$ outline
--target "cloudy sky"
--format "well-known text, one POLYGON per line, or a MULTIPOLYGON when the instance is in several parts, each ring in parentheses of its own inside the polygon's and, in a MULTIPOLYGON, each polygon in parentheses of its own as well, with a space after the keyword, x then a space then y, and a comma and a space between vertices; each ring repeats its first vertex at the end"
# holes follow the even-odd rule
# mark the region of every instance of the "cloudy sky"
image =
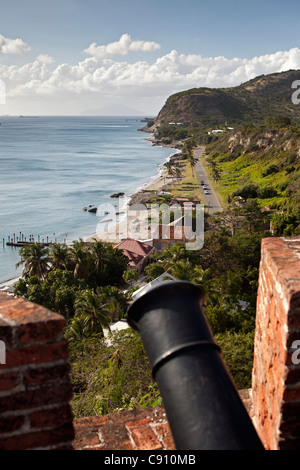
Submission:
POLYGON ((0 17, 0 115, 134 115, 155 116, 172 93, 195 87, 225 87, 237 85, 258 75, 300 68, 300 0, 187 0, 50 0, 1 0, 0 17))

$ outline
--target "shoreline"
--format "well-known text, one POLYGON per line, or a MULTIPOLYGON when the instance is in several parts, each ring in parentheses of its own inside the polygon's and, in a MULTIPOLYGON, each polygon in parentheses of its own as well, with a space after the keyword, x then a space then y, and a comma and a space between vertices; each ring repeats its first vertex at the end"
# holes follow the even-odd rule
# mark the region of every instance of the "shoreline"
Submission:
MULTIPOLYGON (((167 188, 171 184, 166 181, 166 179, 163 174, 159 174, 154 180, 149 183, 146 183, 145 186, 138 190, 127 198, 126 208, 123 208, 126 214, 126 218, 120 222, 116 221, 115 214, 113 212, 107 217, 112 217, 110 225, 108 220, 107 225, 105 229, 101 231, 99 230, 94 234, 85 239, 86 242, 91 243, 95 241, 107 241, 116 244, 120 243, 123 239, 128 238, 128 233, 133 235, 135 230, 133 224, 135 220, 142 222, 148 217, 148 211, 144 211, 142 215, 142 207, 138 210, 138 206, 145 206, 154 195, 161 195, 168 194, 167 188), (134 215, 130 215, 130 210, 134 211, 134 215), (138 218, 136 212, 138 211, 139 213, 138 218)), ((179 151, 170 155, 161 167, 162 170, 164 164, 170 161, 176 161, 181 157, 181 152, 179 151)))
MULTIPOLYGON (((175 147, 162 144, 155 141, 153 135, 144 139, 157 146, 170 148, 170 154, 159 166, 157 174, 153 176, 133 193, 123 198, 119 198, 117 211, 122 215, 124 212, 125 217, 121 216, 120 222, 115 217, 112 224, 109 224, 108 229, 103 230, 100 224, 104 223, 99 220, 96 233, 90 235, 88 234, 82 237, 83 241, 90 243, 99 240, 107 241, 116 244, 121 242, 123 238, 127 238, 128 228, 132 227, 132 223, 136 217, 136 213, 133 215, 130 214, 130 207, 135 204, 144 204, 154 195, 153 192, 159 192, 167 189, 168 184, 163 175, 164 171, 163 168, 166 163, 172 160, 178 160, 179 155, 181 155, 181 151, 175 147)), ((10 278, 0 282, 0 292, 11 292, 15 283, 22 277, 16 273, 16 276, 11 276, 10 278)), ((112 206, 116 209, 112 201, 112 206)), ((142 218, 139 214, 139 218, 142 219, 142 218)), ((108 215, 105 219, 109 217, 108 215)))

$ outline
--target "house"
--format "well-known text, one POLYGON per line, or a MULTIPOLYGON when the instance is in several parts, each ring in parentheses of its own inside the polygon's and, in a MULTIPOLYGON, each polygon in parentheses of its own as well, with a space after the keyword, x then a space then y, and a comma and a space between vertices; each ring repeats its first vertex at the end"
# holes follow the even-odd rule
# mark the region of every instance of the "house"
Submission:
POLYGON ((158 224, 153 235, 153 244, 154 248, 158 251, 162 251, 171 245, 181 242, 189 242, 192 232, 192 226, 188 221, 186 224, 186 217, 183 216, 178 219, 172 223, 168 224, 158 224))
POLYGON ((129 263, 130 269, 136 269, 139 274, 141 274, 145 267, 149 262, 149 255, 155 251, 154 247, 150 245, 137 240, 131 239, 126 239, 119 243, 115 248, 122 250, 125 255, 129 258, 129 263))

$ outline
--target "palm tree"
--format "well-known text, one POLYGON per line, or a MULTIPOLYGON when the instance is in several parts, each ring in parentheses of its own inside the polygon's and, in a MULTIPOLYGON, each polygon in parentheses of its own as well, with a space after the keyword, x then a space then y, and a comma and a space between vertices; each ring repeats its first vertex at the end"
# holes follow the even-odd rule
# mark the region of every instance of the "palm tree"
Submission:
POLYGON ((174 263, 170 262, 166 265, 166 272, 167 272, 177 279, 180 280, 190 281, 191 279, 192 272, 193 268, 191 262, 187 260, 179 260, 181 261, 172 262, 174 263))
POLYGON ((87 337, 87 329, 84 323, 84 321, 85 317, 81 315, 76 315, 71 319, 69 320, 67 329, 65 334, 67 339, 71 341, 76 341, 79 345, 83 339, 87 337))
POLYGON ((92 268, 96 277, 96 279, 101 279, 101 275, 103 271, 104 266, 107 255, 107 247, 105 243, 101 241, 97 240, 95 240, 95 242, 91 245, 90 250, 91 256, 92 268))
POLYGON ((200 266, 195 266, 191 275, 191 282, 203 288, 204 292, 208 294, 213 292, 212 291, 212 281, 210 269, 204 269, 200 266))
POLYGON ((181 172, 180 168, 176 167, 174 170, 174 172, 175 178, 179 180, 182 176, 182 172, 181 172))
POLYGON ((78 241, 74 241, 71 249, 70 250, 70 259, 73 266, 74 279, 83 279, 87 280, 90 276, 91 272, 91 255, 89 251, 85 245, 82 239, 78 241))
POLYGON ((109 325, 111 321, 111 314, 114 312, 115 308, 112 304, 105 303, 104 300, 103 295, 99 295, 91 290, 87 290, 82 292, 75 302, 75 315, 83 317, 83 322, 84 326, 88 332, 93 333, 100 333, 101 336, 104 336, 103 329, 105 327, 109 329, 109 325))
POLYGON ((102 287, 98 287, 96 291, 101 298, 103 304, 107 306, 111 315, 111 321, 117 321, 125 316, 130 299, 130 295, 121 291, 117 287, 113 286, 106 286, 102 287))
POLYGON ((61 270, 67 269, 68 264, 70 256, 69 249, 68 245, 57 243, 52 243, 50 249, 50 254, 51 264, 53 269, 63 269, 61 270))
POLYGON ((48 248, 43 245, 36 243, 34 243, 26 246, 23 246, 20 250, 20 254, 21 260, 16 264, 16 268, 24 264, 23 273, 30 277, 32 276, 36 276, 40 279, 45 279, 46 274, 49 270, 49 263, 50 261, 48 248))
POLYGON ((164 165, 165 168, 168 176, 171 177, 173 177, 175 175, 175 171, 171 163, 170 162, 166 162, 164 165))
POLYGON ((138 272, 134 269, 129 269, 131 270, 126 270, 123 276, 125 282, 130 282, 132 287, 133 284, 133 281, 137 281, 138 279, 138 272))
POLYGON ((175 245, 171 246, 168 247, 164 252, 162 256, 162 258, 166 260, 166 264, 168 263, 172 263, 186 259, 186 248, 184 244, 182 243, 176 243, 175 245))
POLYGON ((216 166, 212 168, 212 176, 215 182, 217 182, 221 177, 221 172, 222 172, 220 168, 217 166, 216 166))
POLYGON ((216 169, 217 163, 213 157, 209 158, 207 161, 208 165, 212 171, 215 167, 216 169))
POLYGON ((191 166, 192 172, 192 176, 194 176, 194 168, 196 165, 197 160, 196 160, 192 154, 191 153, 188 157, 188 161, 190 166, 191 166))

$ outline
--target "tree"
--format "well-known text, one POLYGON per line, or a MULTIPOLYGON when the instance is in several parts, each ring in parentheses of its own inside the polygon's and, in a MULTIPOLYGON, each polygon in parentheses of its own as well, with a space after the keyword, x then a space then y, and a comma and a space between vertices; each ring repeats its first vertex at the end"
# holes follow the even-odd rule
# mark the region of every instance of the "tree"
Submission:
POLYGON ((191 153, 188 157, 188 162, 192 170, 192 174, 194 177, 194 169, 196 165, 197 161, 193 156, 191 153))
POLYGON ((91 257, 89 252, 83 240, 81 239, 78 241, 74 241, 72 247, 70 251, 70 259, 73 266, 74 279, 83 279, 87 280, 91 273, 91 257))
POLYGON ((166 272, 170 274, 175 278, 179 280, 191 281, 192 266, 190 261, 186 260, 180 260, 182 261, 168 262, 166 263, 165 267, 166 272))
POLYGON ((181 172, 180 168, 176 167, 174 170, 174 174, 175 178, 179 180, 182 176, 182 172, 181 172))
POLYGON ((175 171, 174 168, 170 162, 166 162, 164 165, 164 167, 166 171, 168 177, 173 177, 175 175, 175 171))
POLYGON ((23 273, 29 277, 36 276, 40 279, 44 279, 46 275, 50 268, 50 261, 49 252, 48 248, 43 245, 36 243, 25 246, 20 249, 20 254, 21 260, 15 265, 18 267, 24 264, 23 273))
POLYGON ((129 269, 131 270, 126 270, 123 276, 125 281, 126 282, 130 282, 132 286, 133 282, 133 281, 137 281, 138 277, 138 272, 134 269, 129 269))
POLYGON ((112 319, 111 315, 115 309, 113 305, 105 302, 104 296, 97 294, 91 290, 87 290, 79 294, 79 295, 75 303, 75 316, 79 316, 83 318, 83 322, 84 326, 89 333, 98 333, 102 336, 104 336, 103 329, 104 327, 109 328, 112 319))
POLYGON ((105 265, 107 261, 107 248, 106 244, 101 241, 94 240, 96 241, 90 246, 91 260, 93 274, 98 282, 100 282, 103 278, 105 269, 105 265))
POLYGON ((52 269, 56 270, 57 269, 67 269, 68 265, 70 261, 70 256, 69 247, 65 244, 57 243, 53 243, 50 247, 50 251, 49 255, 51 260, 51 265, 52 269))
POLYGON ((216 182, 221 178, 221 174, 222 172, 219 166, 214 166, 214 168, 212 170, 212 176, 215 182, 216 182))
MULTIPOLYGON (((127 292, 123 292, 115 286, 104 286, 102 287, 98 287, 96 291, 97 294, 100 295, 103 303, 110 306, 110 312, 112 321, 117 321, 125 316, 130 298, 130 296, 127 292)), ((135 271, 136 275, 138 273, 135 271)))

